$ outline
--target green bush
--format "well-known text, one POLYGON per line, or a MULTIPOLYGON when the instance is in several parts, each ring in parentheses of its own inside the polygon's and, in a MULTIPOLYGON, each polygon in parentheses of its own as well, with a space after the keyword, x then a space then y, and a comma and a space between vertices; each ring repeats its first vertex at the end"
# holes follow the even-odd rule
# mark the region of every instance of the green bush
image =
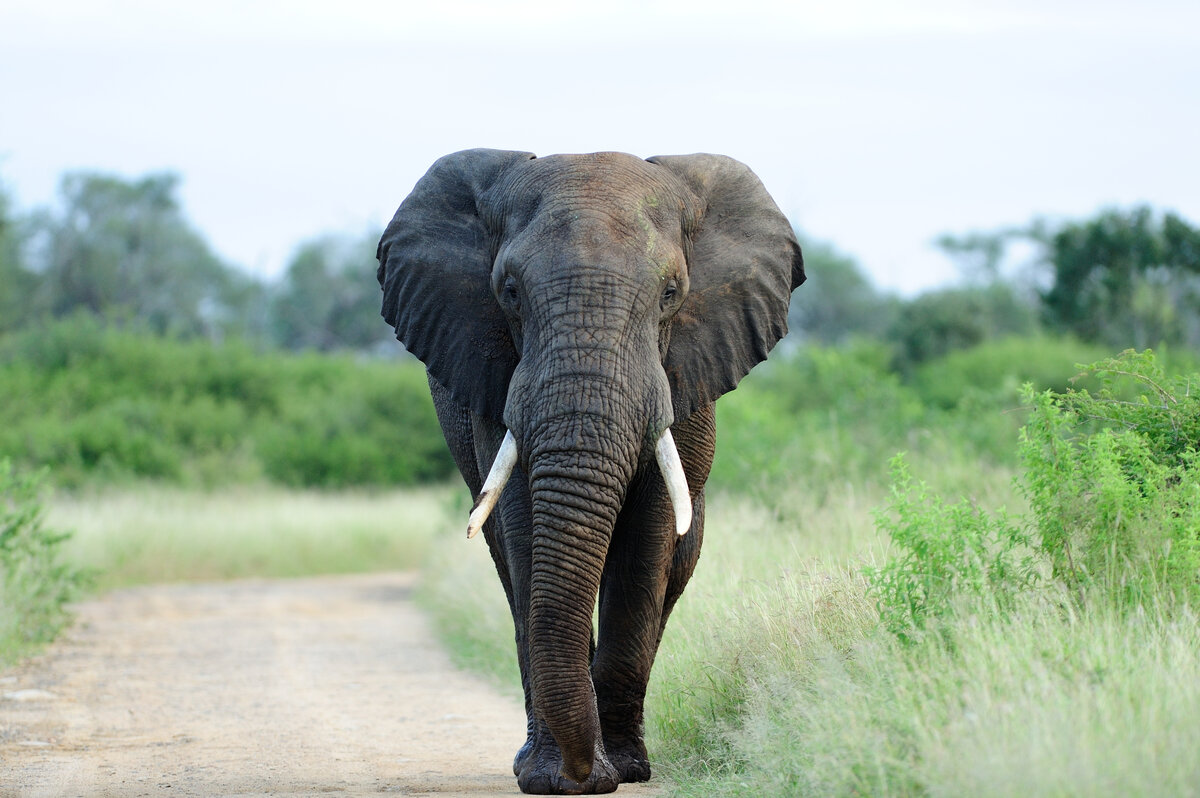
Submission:
POLYGON ((972 348, 952 352, 941 358, 923 363, 914 370, 910 384, 925 405, 950 410, 965 402, 979 406, 1014 407, 1019 403, 1022 385, 1030 382, 1039 390, 1065 391, 1078 371, 1075 364, 1094 361, 1104 356, 1105 350, 1094 345, 1082 344, 1069 338, 1032 336, 992 339, 972 348))
POLYGON ((752 493, 757 496, 777 495, 801 477, 810 484, 835 485, 848 481, 872 480, 882 474, 881 464, 897 450, 917 445, 913 431, 921 429, 925 411, 918 398, 887 369, 887 350, 880 345, 863 344, 842 348, 807 346, 786 352, 756 370, 733 392, 717 403, 718 449, 711 480, 718 489, 752 493))
POLYGON ((895 552, 881 568, 866 567, 862 570, 878 599, 882 623, 902 640, 913 640, 926 626, 928 620, 947 617, 962 599, 992 604, 1000 611, 1007 611, 1021 593, 1038 580, 1038 564, 1032 553, 1030 536, 1003 513, 992 515, 966 498, 951 506, 929 493, 925 483, 914 481, 901 454, 892 459, 893 488, 889 507, 875 515, 878 528, 889 535, 895 552))
POLYGON ((1021 451, 1026 473, 1025 487, 1044 551, 1058 577, 1074 587, 1097 587, 1108 595, 1139 604, 1166 596, 1200 599, 1200 401, 1197 397, 1200 375, 1166 377, 1151 353, 1126 352, 1118 357, 1094 363, 1086 369, 1103 385, 1097 394, 1075 390, 1063 394, 1026 392, 1034 409, 1022 437, 1021 451))
POLYGON ((147 478, 180 484, 215 484, 268 478, 287 485, 324 486, 412 484, 445 478, 453 471, 428 394, 423 369, 415 360, 388 362, 361 360, 349 355, 299 355, 257 350, 241 342, 214 343, 155 336, 107 325, 87 315, 0 338, 0 452, 29 467, 51 467, 58 484, 73 485, 147 478))
POLYGON ((43 507, 41 500, 42 475, 22 475, 17 473, 9 459, 0 459, 0 663, 12 662, 32 649, 53 639, 69 618, 64 605, 76 596, 83 580, 82 573, 59 562, 60 546, 70 536, 47 529, 42 525, 43 507))
POLYGON ((1095 396, 1086 390, 1036 392, 1030 383, 1022 391, 1031 411, 1020 435, 1021 489, 1030 504, 1029 516, 1014 521, 980 512, 968 500, 948 506, 912 479, 902 460, 896 460, 890 513, 880 513, 877 524, 890 535, 895 552, 885 565, 868 573, 886 627, 905 640, 926 626, 926 620, 947 616, 959 600, 988 601, 1001 613, 1045 571, 1079 597, 1099 596, 1123 606, 1142 606, 1179 599, 1194 603, 1200 596, 1200 401, 1195 397, 1200 375, 1167 377, 1151 353, 1127 352, 1084 368, 1086 374, 1101 386, 1095 396), (1041 553, 1040 562, 1029 554, 1033 546, 1041 553))
POLYGON ((260 434, 258 450, 267 476, 285 485, 333 487, 423 483, 449 478, 455 471, 434 414, 423 368, 386 363, 329 362, 329 357, 308 356, 309 387, 286 397, 280 415, 266 422, 260 434))

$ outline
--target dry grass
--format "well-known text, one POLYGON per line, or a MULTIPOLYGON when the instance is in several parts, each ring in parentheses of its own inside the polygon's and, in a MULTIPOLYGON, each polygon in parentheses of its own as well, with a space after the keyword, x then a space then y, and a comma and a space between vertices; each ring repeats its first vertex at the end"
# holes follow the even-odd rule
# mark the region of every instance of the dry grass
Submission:
POLYGON ((386 492, 318 492, 257 485, 200 492, 171 487, 145 486, 54 497, 48 506, 47 525, 74 533, 64 552, 68 560, 94 572, 99 588, 141 583, 245 577, 278 577, 415 568, 422 562, 451 495, 449 488, 410 489, 386 492))

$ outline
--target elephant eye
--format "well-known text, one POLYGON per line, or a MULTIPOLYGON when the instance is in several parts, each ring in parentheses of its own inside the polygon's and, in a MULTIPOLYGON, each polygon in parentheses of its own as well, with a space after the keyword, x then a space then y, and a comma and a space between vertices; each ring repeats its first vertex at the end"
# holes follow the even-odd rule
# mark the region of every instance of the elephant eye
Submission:
POLYGON ((678 289, 678 285, 676 280, 672 277, 667 283, 663 291, 662 298, 662 305, 665 307, 671 303, 677 295, 678 289))
POLYGON ((518 292, 515 279, 510 275, 505 278, 502 289, 504 299, 516 306, 518 302, 518 292))

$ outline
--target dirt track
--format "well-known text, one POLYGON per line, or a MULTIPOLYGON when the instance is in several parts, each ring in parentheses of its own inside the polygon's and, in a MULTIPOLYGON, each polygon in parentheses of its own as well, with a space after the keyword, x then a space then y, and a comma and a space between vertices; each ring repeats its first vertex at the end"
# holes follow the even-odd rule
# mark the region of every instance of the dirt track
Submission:
MULTIPOLYGON (((523 741, 524 715, 519 703, 496 692, 476 678, 453 669, 410 599, 412 575, 381 575, 151 587, 118 592, 78 606, 76 626, 44 655, 0 678, 0 796, 279 796, 342 793, 358 795, 519 795, 511 769, 512 756, 523 741)), ((650 795, 648 785, 626 786, 617 795, 650 795)))

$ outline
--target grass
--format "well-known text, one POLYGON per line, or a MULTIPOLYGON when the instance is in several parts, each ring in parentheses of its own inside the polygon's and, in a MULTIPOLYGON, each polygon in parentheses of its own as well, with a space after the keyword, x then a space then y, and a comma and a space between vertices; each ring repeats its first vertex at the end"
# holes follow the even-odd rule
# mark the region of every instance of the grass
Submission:
MULTIPOLYGON (((955 612, 944 635, 929 635, 906 645, 884 630, 861 568, 884 561, 889 546, 875 527, 872 510, 888 501, 883 491, 819 482, 812 486, 799 481, 775 508, 729 494, 711 496, 702 560, 667 629, 653 673, 647 704, 647 741, 660 783, 670 795, 954 796, 1195 795, 1200 769, 1193 742, 1200 737, 1200 623, 1190 610, 1155 609, 1122 612, 1101 601, 1080 606, 1051 593, 1026 596, 1007 614, 968 605, 955 612)), ((427 560, 423 596, 459 663, 486 674, 512 694, 519 694, 510 618, 485 546, 450 541, 427 560)), ((940 492, 965 487, 980 506, 1022 511, 1009 468, 985 466, 968 475, 951 463, 923 463, 918 473, 940 492)))
POLYGON ((967 616, 953 627, 954 646, 932 636, 911 648, 880 632, 854 578, 835 574, 824 589, 779 589, 770 599, 771 613, 738 612, 721 636, 741 641, 737 658, 719 649, 714 665, 735 669, 738 706, 713 725, 715 740, 690 747, 668 765, 678 795, 852 795, 1139 796, 1195 794, 1200 765, 1191 748, 1200 730, 1200 636, 1193 613, 1121 615, 1098 607, 1081 614, 1064 614, 1058 604, 1033 602, 1005 619, 987 611, 967 616))
POLYGON ((424 560, 452 492, 447 487, 408 489, 384 492, 321 492, 260 485, 199 491, 160 485, 139 486, 56 496, 48 505, 47 522, 51 527, 74 532, 63 548, 65 561, 93 572, 98 589, 145 583, 249 577, 286 577, 320 573, 342 573, 415 568, 424 560))

